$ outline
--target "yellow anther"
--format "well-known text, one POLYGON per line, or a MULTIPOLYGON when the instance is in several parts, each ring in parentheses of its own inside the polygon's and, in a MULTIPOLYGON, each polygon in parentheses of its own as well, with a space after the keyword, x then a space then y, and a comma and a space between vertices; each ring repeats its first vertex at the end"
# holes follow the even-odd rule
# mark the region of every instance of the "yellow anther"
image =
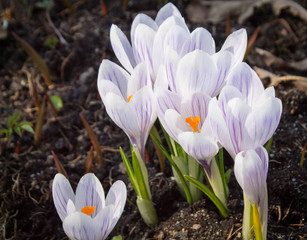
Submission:
POLYGON ((95 207, 93 206, 87 206, 81 209, 82 214, 83 213, 90 216, 95 210, 95 207))
POLYGON ((185 119, 185 120, 190 126, 191 128, 192 126, 192 131, 195 132, 202 132, 200 131, 202 130, 198 131, 198 125, 200 121, 200 117, 199 116, 193 117, 191 116, 185 119))
POLYGON ((127 102, 131 102, 130 101, 133 96, 134 95, 130 95, 127 99, 127 102))

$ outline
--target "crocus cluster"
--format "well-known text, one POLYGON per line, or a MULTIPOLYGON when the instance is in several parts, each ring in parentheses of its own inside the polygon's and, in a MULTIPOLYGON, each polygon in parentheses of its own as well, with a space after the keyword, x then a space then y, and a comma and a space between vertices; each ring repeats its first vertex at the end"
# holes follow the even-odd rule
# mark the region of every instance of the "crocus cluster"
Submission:
MULTIPOLYGON (((264 240, 266 236, 267 200, 266 179, 268 168, 268 151, 262 146, 271 138, 277 127, 281 116, 282 108, 281 101, 275 97, 274 87, 264 89, 262 82, 252 68, 243 61, 247 44, 247 32, 243 29, 237 30, 228 36, 220 50, 216 51, 215 42, 210 33, 204 28, 197 28, 191 33, 178 9, 173 4, 167 3, 158 13, 155 20, 143 14, 138 14, 133 21, 130 34, 131 42, 116 25, 111 25, 110 36, 112 48, 122 67, 108 60, 103 60, 99 68, 98 81, 98 88, 101 98, 110 117, 128 136, 138 159, 144 160, 144 149, 150 131, 158 117, 161 124, 174 147, 171 156, 175 162, 182 158, 189 167, 189 161, 195 160, 203 167, 213 193, 222 204, 226 206, 228 193, 221 154, 218 161, 215 156, 223 147, 234 160, 234 170, 238 183, 243 188, 246 205, 255 206, 255 211, 259 212, 262 227, 260 231, 264 240)), ((146 169, 139 160, 139 167, 134 160, 133 169, 142 169, 143 174, 133 173, 126 161, 127 170, 139 199, 143 198, 140 193, 143 185, 151 201, 146 169), (136 184, 138 176, 146 176, 141 184, 136 184)), ((249 239, 251 226, 250 212, 244 213, 245 228, 243 228, 244 239, 249 239)))

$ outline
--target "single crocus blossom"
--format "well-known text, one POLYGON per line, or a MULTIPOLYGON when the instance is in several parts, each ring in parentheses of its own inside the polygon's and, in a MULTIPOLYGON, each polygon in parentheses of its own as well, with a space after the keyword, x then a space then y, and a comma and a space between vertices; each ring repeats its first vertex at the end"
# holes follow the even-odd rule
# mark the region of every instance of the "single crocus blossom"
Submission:
POLYGON ((111 187, 106 198, 101 184, 97 177, 93 173, 88 173, 81 178, 78 184, 75 195, 70 184, 64 175, 58 174, 54 177, 52 188, 53 200, 57 211, 63 223, 63 227, 66 234, 71 240, 105 240, 107 237, 114 227, 122 214, 125 205, 127 194, 125 184, 121 181, 116 181, 111 187))
POLYGON ((250 218, 251 214, 250 213, 251 206, 256 205, 259 211, 260 216, 261 228, 263 239, 266 239, 267 227, 268 196, 267 195, 267 185, 266 181, 267 177, 269 161, 268 154, 265 148, 260 146, 254 149, 243 151, 237 154, 235 158, 234 170, 235 176, 239 184, 243 190, 246 196, 250 202, 250 204, 246 204, 246 200, 244 208, 243 231, 243 235, 244 239, 249 239, 250 233, 249 235, 250 222, 252 222, 250 218))
POLYGON ((157 110, 160 121, 167 132, 175 141, 179 143, 186 152, 197 160, 205 168, 210 176, 211 159, 218 153, 218 146, 216 141, 210 136, 210 126, 207 122, 208 107, 211 97, 204 93, 197 92, 183 97, 167 89, 157 87, 155 92, 157 103, 157 110))
POLYGON ((224 86, 219 96, 218 100, 211 101, 209 108, 210 122, 213 130, 216 134, 217 139, 233 158, 240 152, 245 150, 254 149, 258 146, 263 145, 271 138, 279 123, 282 111, 282 104, 280 99, 276 98, 273 86, 266 89, 265 90, 261 81, 253 69, 252 69, 245 63, 240 63, 232 72, 228 78, 226 86, 224 86))
POLYGON ((140 63, 131 71, 131 75, 118 65, 108 60, 103 60, 99 68, 98 81, 98 89, 102 100, 105 106, 107 112, 110 117, 128 136, 132 145, 137 147, 144 161, 144 151, 149 132, 157 117, 155 106, 154 96, 151 83, 150 75, 145 63, 140 63))
POLYGON ((152 55, 153 57, 153 47, 154 37, 159 26, 167 19, 172 16, 175 16, 179 18, 184 21, 179 11, 172 3, 168 3, 160 9, 156 16, 155 20, 146 15, 141 13, 136 16, 132 23, 130 35, 131 37, 131 44, 123 32, 115 25, 111 25, 110 36, 111 44, 114 52, 116 56, 124 68, 130 73, 131 73, 138 63, 142 62, 146 62, 148 68, 152 78, 154 78, 154 69, 152 55))

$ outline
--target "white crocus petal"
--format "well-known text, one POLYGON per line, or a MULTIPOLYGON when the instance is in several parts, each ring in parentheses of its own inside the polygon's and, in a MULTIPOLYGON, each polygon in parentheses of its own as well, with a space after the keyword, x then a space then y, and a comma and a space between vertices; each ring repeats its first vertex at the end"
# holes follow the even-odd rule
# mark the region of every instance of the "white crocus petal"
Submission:
MULTIPOLYGON (((130 140, 132 144, 137 144, 137 140, 134 135, 136 133, 138 138, 139 136, 139 128, 138 124, 135 120, 134 122, 135 117, 135 113, 133 110, 132 106, 120 97, 117 95, 113 93, 109 93, 105 96, 104 103, 105 107, 106 105, 106 110, 111 119, 115 122, 118 127, 119 127, 126 133, 130 140)), ((132 97, 130 101, 133 101, 133 97, 132 97)))
POLYGON ((124 209, 125 203, 126 203, 127 193, 126 187, 124 183, 122 181, 118 180, 112 185, 108 193, 106 200, 106 206, 112 205, 114 208, 112 214, 112 222, 110 226, 111 231, 112 230, 120 217, 124 209))
POLYGON ((182 117, 176 110, 172 109, 169 109, 165 111, 164 118, 165 125, 163 125, 165 129, 171 137, 172 138, 177 142, 178 142, 178 135, 183 132, 186 131, 190 131, 190 129, 188 125, 182 117))
POLYGON ((154 91, 155 93, 162 90, 167 90, 169 86, 169 85, 166 72, 165 66, 161 65, 159 68, 156 78, 156 80, 154 84, 154 91))
POLYGON ((270 87, 264 90, 261 96, 259 96, 258 101, 256 102, 257 106, 259 104, 261 104, 269 98, 275 98, 275 90, 273 86, 270 87))
POLYGON ((245 193, 252 204, 257 203, 258 207, 263 197, 262 195, 266 185, 267 170, 268 162, 268 155, 263 152, 267 150, 259 150, 258 148, 258 152, 262 151, 260 157, 255 150, 249 150, 240 152, 235 158, 235 162, 234 169, 235 176, 239 184, 245 193))
POLYGON ((219 52, 212 55, 212 58, 216 65, 218 70, 218 75, 216 84, 214 90, 213 90, 211 95, 213 96, 217 96, 220 92, 223 86, 225 85, 226 81, 227 78, 232 69, 233 55, 233 54, 227 51, 219 51, 219 52))
POLYGON ((118 220, 118 217, 116 220, 113 218, 114 210, 114 205, 109 205, 102 209, 99 213, 93 220, 96 228, 96 232, 98 232, 98 238, 99 240, 103 240, 107 238, 110 233, 113 229, 118 220))
POLYGON ((117 86, 120 91, 122 96, 125 98, 128 96, 126 96, 127 90, 127 82, 130 77, 128 73, 122 68, 116 64, 108 60, 103 60, 100 66, 98 76, 98 87, 100 95, 104 96, 106 93, 104 90, 99 87, 99 82, 102 80, 108 80, 112 82, 117 86))
POLYGON ((156 33, 153 29, 144 24, 139 24, 136 28, 135 32, 135 36, 133 40, 134 46, 133 51, 134 49, 134 54, 138 62, 146 62, 146 63, 150 70, 151 76, 153 76, 153 62, 152 57, 153 45, 154 37, 156 33))
POLYGON ((206 170, 210 172, 210 168, 209 167, 211 163, 212 158, 217 154, 219 149, 217 144, 214 140, 209 137, 204 133, 184 132, 179 134, 178 138, 178 142, 183 148, 187 153, 193 157, 202 164, 202 166, 206 168, 206 170))
POLYGON ((247 34, 245 29, 240 29, 230 34, 225 41, 221 49, 221 51, 226 50, 234 54, 234 59, 233 66, 237 65, 238 63, 242 62, 243 59, 246 51, 247 43, 247 34))
POLYGON ((166 47, 165 54, 164 64, 166 72, 166 75, 170 89, 171 91, 176 92, 177 92, 176 85, 175 80, 176 82, 176 78, 175 78, 178 62, 180 61, 180 57, 177 52, 170 47, 166 47))
POLYGON ((182 48, 185 42, 189 40, 190 37, 190 33, 180 26, 176 25, 174 25, 167 33, 167 34, 164 39, 164 46, 165 48, 168 46, 174 50, 180 55, 182 51, 182 48))
POLYGON ((110 39, 113 50, 116 56, 125 69, 129 72, 131 72, 135 66, 136 64, 132 48, 127 38, 123 32, 115 25, 111 25, 110 35, 110 39))
POLYGON ((210 124, 213 132, 216 134, 216 138, 219 142, 228 152, 234 159, 235 155, 235 150, 231 139, 226 121, 224 115, 218 105, 217 99, 215 98, 214 98, 210 101, 209 106, 209 111, 208 115, 210 120, 210 124))
POLYGON ((74 193, 70 184, 64 175, 57 173, 53 181, 52 190, 53 200, 57 211, 59 216, 63 222, 64 219, 67 215, 67 211, 66 209, 68 201, 70 200, 74 202, 75 201, 75 197, 74 193))
POLYGON ((262 94, 264 90, 263 84, 262 83, 255 71, 248 65, 246 63, 242 62, 243 63, 238 64, 238 66, 234 68, 229 77, 227 81, 227 85, 228 84, 237 88, 238 88, 242 95, 248 105, 252 106, 257 102, 259 98, 262 94))
POLYGON ((69 199, 66 207, 67 211, 67 215, 69 215, 77 211, 74 203, 71 199, 69 199))
POLYGON ((172 16, 175 16, 183 20, 181 21, 185 21, 184 20, 181 15, 181 14, 177 8, 176 7, 176 6, 171 3, 168 3, 160 9, 157 14, 155 21, 158 25, 159 26, 168 18, 172 16))
POLYGON ((187 117, 191 116, 196 117, 194 116, 199 116, 201 121, 200 123, 200 127, 205 120, 208 112, 208 105, 211 99, 211 97, 203 93, 199 92, 196 93, 193 93, 193 94, 183 98, 181 103, 180 112, 181 115, 187 117))
POLYGON ((220 94, 219 93, 219 97, 218 104, 219 106, 222 111, 223 115, 226 116, 226 110, 228 107, 228 103, 231 99, 236 98, 243 99, 242 93, 236 88, 232 86, 228 85, 225 85, 222 90, 220 94))
POLYGON ((197 28, 192 32, 190 37, 191 37, 189 50, 190 52, 195 50, 198 49, 203 51, 209 54, 210 55, 214 54, 216 50, 215 49, 215 42, 210 32, 204 28, 200 27, 198 28, 197 28))
POLYGON ((181 110, 180 109, 181 97, 177 94, 173 92, 166 89, 163 89, 159 87, 158 86, 155 92, 157 107, 157 111, 159 115, 159 118, 164 118, 163 116, 168 109, 173 109, 177 111, 181 110))
POLYGON ((280 120, 282 111, 282 104, 280 99, 274 98, 268 98, 267 100, 262 102, 262 104, 259 104, 254 107, 250 115, 247 117, 245 125, 250 136, 256 146, 261 145, 268 141, 276 130, 280 120))
POLYGON ((132 72, 131 76, 128 82, 127 97, 127 98, 132 95, 136 93, 137 91, 146 86, 151 86, 151 81, 149 73, 145 62, 141 62, 143 63, 138 64, 132 72))
POLYGON ((93 212, 91 216, 95 217, 100 210, 105 207, 105 198, 104 191, 100 182, 97 177, 93 174, 85 174, 80 180, 77 187, 76 191, 76 195, 75 206, 77 210, 78 211, 82 211, 80 210, 87 206, 91 206, 95 207, 95 211, 93 212))
POLYGON ((111 92, 123 98, 127 96, 122 96, 122 94, 117 86, 112 82, 108 80, 103 80, 103 79, 99 81, 97 85, 100 96, 103 102, 104 100, 105 95, 106 95, 110 92, 111 92))
POLYGON ((156 31, 158 30, 158 27, 156 23, 153 19, 146 15, 142 13, 139 13, 134 19, 131 26, 131 30, 130 34, 131 36, 131 40, 133 47, 135 47, 134 44, 135 36, 135 32, 138 25, 143 24, 147 26, 153 30, 156 31))
POLYGON ((182 58, 178 64, 176 75, 176 86, 179 93, 184 96, 184 95, 191 94, 198 91, 206 93, 211 96, 211 95, 214 90, 216 86, 217 76, 217 68, 215 64, 211 58, 208 54, 200 50, 196 50, 187 54, 182 58))
POLYGON ((226 117, 227 115, 226 121, 230 135, 233 147, 234 147, 235 153, 229 153, 232 155, 239 153, 240 151, 244 149, 245 150, 253 146, 253 144, 245 128, 245 122, 248 115, 251 111, 251 108, 247 105, 240 99, 236 98, 229 100, 228 106, 229 106, 226 111, 226 117))
POLYGON ((71 240, 100 240, 99 235, 98 229, 94 223, 94 220, 89 216, 80 212, 76 212, 69 215, 64 219, 63 223, 63 227, 66 234, 71 240))

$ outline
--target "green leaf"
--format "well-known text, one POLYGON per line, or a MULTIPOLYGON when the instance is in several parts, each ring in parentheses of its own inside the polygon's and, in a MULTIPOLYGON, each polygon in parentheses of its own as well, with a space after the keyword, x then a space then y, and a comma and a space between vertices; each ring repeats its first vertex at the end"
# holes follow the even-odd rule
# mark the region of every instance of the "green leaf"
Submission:
POLYGON ((225 173, 225 175, 224 173, 226 183, 228 186, 229 183, 232 170, 230 169, 228 169, 225 173))
MULTIPOLYGON (((146 179, 144 179, 143 173, 138 159, 135 152, 133 150, 132 152, 132 162, 135 176, 137 183, 138 184, 141 196, 144 199, 151 200, 150 196, 148 193, 147 188, 145 184, 146 179)), ((143 161, 142 158, 141 161, 143 161)))
POLYGON ((53 0, 44 0, 40 2, 38 2, 34 5, 39 8, 46 9, 50 7, 53 3, 53 0))
POLYGON ((19 126, 15 125, 14 127, 14 131, 17 132, 15 133, 21 137, 21 128, 19 126))
POLYGON ((19 113, 15 113, 11 115, 8 119, 6 124, 8 128, 12 128, 13 126, 20 117, 22 115, 19 113))
POLYGON ((122 240, 122 236, 118 235, 119 236, 115 236, 110 240, 122 240))
POLYGON ((269 140, 265 146, 266 149, 268 154, 269 154, 271 147, 273 139, 273 135, 269 140))
POLYGON ((171 157, 167 152, 167 151, 161 143, 156 137, 152 135, 152 139, 156 142, 161 151, 163 152, 166 157, 170 162, 174 169, 178 175, 182 184, 186 195, 187 201, 190 205, 191 203, 192 205, 193 201, 190 190, 187 184, 187 183, 184 178, 183 175, 178 167, 171 157))
POLYGON ((21 121, 23 122, 18 123, 17 127, 18 126, 23 130, 31 133, 34 134, 34 131, 32 127, 32 124, 26 121, 21 121))
POLYGON ((53 37, 51 38, 47 38, 44 43, 46 45, 53 49, 58 44, 59 40, 57 37, 53 37))
POLYGON ((5 134, 6 136, 7 139, 8 137, 8 130, 6 129, 0 129, 0 135, 5 134))
POLYGON ((121 147, 120 146, 120 151, 122 159, 124 164, 129 178, 135 191, 137 196, 141 196, 141 195, 138 184, 135 177, 133 169, 126 155, 121 147))
POLYGON ((50 97, 50 99, 52 102, 54 106, 58 111, 63 108, 63 103, 62 99, 58 96, 56 95, 54 95, 50 97))
POLYGON ((220 212, 223 217, 226 218, 228 215, 228 211, 224 205, 220 200, 220 199, 216 197, 216 196, 207 186, 200 182, 196 179, 190 176, 184 175, 185 179, 186 179, 197 187, 204 193, 205 193, 208 198, 214 203, 220 212))

